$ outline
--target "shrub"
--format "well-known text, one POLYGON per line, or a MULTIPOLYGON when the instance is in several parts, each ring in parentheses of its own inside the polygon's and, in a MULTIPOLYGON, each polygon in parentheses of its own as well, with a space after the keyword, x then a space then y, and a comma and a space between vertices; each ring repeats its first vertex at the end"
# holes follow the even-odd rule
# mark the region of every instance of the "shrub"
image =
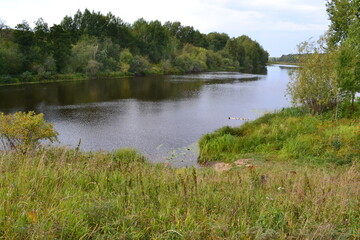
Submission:
POLYGON ((27 113, 23 112, 19 112, 12 114, 4 115, 4 113, 0 113, 0 139, 3 146, 4 150, 12 150, 24 152, 32 148, 33 149, 39 146, 41 140, 48 140, 51 142, 58 141, 57 137, 58 133, 54 129, 52 124, 46 122, 43 117, 43 114, 36 114, 32 111, 27 113))

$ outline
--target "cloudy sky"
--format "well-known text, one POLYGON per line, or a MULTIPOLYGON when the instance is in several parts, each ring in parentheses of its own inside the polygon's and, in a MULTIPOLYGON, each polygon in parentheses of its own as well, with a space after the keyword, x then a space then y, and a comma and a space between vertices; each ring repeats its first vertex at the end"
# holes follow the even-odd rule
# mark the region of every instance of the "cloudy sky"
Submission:
POLYGON ((179 21, 184 25, 189 25, 203 33, 215 32, 225 32, 231 37, 236 37, 244 34, 259 42, 273 57, 296 52, 296 44, 311 38, 317 38, 326 31, 329 23, 325 6, 326 0, 95 0, 64 0, 60 1, 40 0, 0 0, 0 17, 8 26, 13 27, 24 20, 28 21, 31 26, 41 16, 50 26, 60 23, 65 15, 74 15, 78 9, 82 11, 86 8, 100 12, 104 14, 111 12, 130 24, 142 17, 148 21, 152 20, 169 21, 179 21))

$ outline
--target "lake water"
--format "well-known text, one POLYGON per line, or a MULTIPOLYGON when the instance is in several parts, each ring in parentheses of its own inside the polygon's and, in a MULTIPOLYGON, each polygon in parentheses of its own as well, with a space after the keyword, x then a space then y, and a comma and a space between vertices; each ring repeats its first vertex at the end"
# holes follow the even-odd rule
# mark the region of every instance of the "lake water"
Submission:
POLYGON ((85 151, 108 150, 113 150, 124 147, 136 148, 154 162, 169 160, 173 164, 179 166, 192 165, 196 164, 197 150, 196 143, 202 135, 213 131, 226 125, 233 126, 241 125, 244 121, 227 119, 231 117, 254 119, 264 114, 290 105, 289 101, 285 96, 286 85, 289 80, 289 67, 275 65, 269 67, 266 75, 220 72, 189 75, 94 80, 0 87, 0 111, 7 113, 33 110, 37 113, 43 112, 47 121, 52 122, 59 133, 59 139, 62 145, 76 146, 81 138, 80 148, 85 151))

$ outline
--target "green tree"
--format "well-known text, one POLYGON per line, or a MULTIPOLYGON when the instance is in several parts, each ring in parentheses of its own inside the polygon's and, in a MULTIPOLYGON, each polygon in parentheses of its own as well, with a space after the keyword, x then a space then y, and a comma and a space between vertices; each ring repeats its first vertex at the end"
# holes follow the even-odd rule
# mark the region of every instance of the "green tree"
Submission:
POLYGON ((120 45, 115 43, 109 38, 105 37, 102 41, 100 41, 98 46, 98 50, 96 54, 96 59, 100 64, 101 62, 101 71, 115 71, 119 70, 119 66, 118 63, 119 61, 120 45))
POLYGON ((96 38, 95 37, 91 37, 84 35, 72 48, 71 52, 71 56, 70 63, 68 67, 70 68, 70 72, 79 72, 83 73, 87 72, 88 64, 90 60, 96 60, 96 57, 98 49, 98 42, 96 38))
POLYGON ((329 29, 330 35, 329 40, 328 38, 330 47, 333 47, 338 44, 345 40, 348 36, 349 32, 349 26, 355 21, 360 19, 360 0, 329 0, 327 3, 327 10, 331 23, 329 29))
POLYGON ((130 64, 130 69, 128 70, 138 76, 146 75, 149 71, 151 66, 147 58, 145 57, 140 56, 136 55, 138 56, 134 56, 130 64))
POLYGON ((86 73, 90 76, 92 77, 96 75, 100 70, 102 66, 102 64, 95 60, 91 59, 90 59, 87 64, 86 69, 86 73))
POLYGON ((354 112, 355 108, 354 104, 356 93, 360 93, 360 21, 358 18, 349 28, 348 33, 348 37, 344 40, 339 49, 337 60, 337 72, 340 84, 340 87, 345 97, 351 101, 352 109, 354 112))
POLYGON ((125 49, 121 51, 120 56, 120 60, 119 64, 120 64, 121 71, 125 73, 129 71, 131 63, 132 63, 133 59, 134 58, 132 54, 129 50, 130 49, 125 49))
POLYGON ((207 61, 207 50, 203 48, 197 47, 194 46, 190 44, 186 44, 181 51, 181 53, 177 56, 175 58, 173 62, 173 66, 177 67, 181 72, 188 72, 192 73, 204 71, 208 69, 208 67, 206 63, 207 61))
POLYGON ((26 71, 31 71, 32 69, 32 65, 36 58, 36 49, 34 49, 35 43, 35 38, 34 33, 27 21, 23 21, 22 23, 16 25, 14 32, 14 42, 18 44, 20 52, 23 54, 24 58, 22 62, 23 63, 22 68, 21 66, 23 72, 26 71))
POLYGON ((68 32, 63 29, 61 25, 55 25, 50 28, 50 34, 49 36, 51 52, 56 64, 57 70, 59 72, 65 71, 64 70, 71 55, 71 47, 72 49, 71 42, 72 44, 71 36, 68 32))
POLYGON ((300 104, 307 107, 311 110, 311 112, 320 114, 327 110, 332 109, 337 106, 340 100, 339 84, 337 80, 335 67, 336 65, 336 52, 328 52, 325 44, 326 40, 325 38, 321 38, 317 43, 313 42, 304 42, 299 45, 299 51, 302 55, 299 57, 299 61, 298 63, 300 67, 294 70, 291 75, 291 79, 288 85, 287 93, 291 98, 294 105, 300 104))
POLYGON ((211 32, 206 37, 208 45, 208 49, 212 50, 216 52, 221 50, 225 47, 227 43, 230 38, 227 34, 223 33, 211 32))
POLYGON ((146 22, 143 18, 137 20, 133 25, 133 29, 134 35, 138 42, 138 47, 142 55, 148 56, 153 63, 157 63, 161 60, 169 57, 169 46, 171 42, 170 36, 166 28, 161 25, 161 22, 157 21, 146 22))
POLYGON ((47 23, 41 18, 39 18, 35 23, 34 33, 35 41, 36 46, 40 48, 42 57, 44 57, 48 54, 49 46, 48 40, 50 32, 50 30, 47 23))
POLYGON ((269 54, 263 49, 261 45, 247 36, 244 35, 237 38, 229 39, 222 53, 226 57, 230 58, 233 60, 238 62, 240 66, 239 70, 243 70, 247 72, 260 72, 264 71, 267 63, 269 54))
POLYGON ((22 63, 24 58, 22 54, 19 49, 19 45, 15 43, 12 41, 2 38, 1 40, 0 38, 0 75, 6 75, 19 74, 22 70, 22 63))

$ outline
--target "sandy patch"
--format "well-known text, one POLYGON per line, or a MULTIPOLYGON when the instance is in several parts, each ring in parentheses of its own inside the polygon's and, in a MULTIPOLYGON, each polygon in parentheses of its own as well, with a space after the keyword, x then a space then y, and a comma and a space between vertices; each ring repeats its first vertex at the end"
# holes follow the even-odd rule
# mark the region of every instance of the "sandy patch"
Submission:
POLYGON ((210 167, 214 169, 215 171, 220 172, 228 171, 233 167, 237 167, 244 166, 249 168, 253 168, 255 167, 251 164, 248 163, 253 159, 240 159, 236 161, 233 164, 221 162, 210 162, 206 163, 204 167, 210 167))

